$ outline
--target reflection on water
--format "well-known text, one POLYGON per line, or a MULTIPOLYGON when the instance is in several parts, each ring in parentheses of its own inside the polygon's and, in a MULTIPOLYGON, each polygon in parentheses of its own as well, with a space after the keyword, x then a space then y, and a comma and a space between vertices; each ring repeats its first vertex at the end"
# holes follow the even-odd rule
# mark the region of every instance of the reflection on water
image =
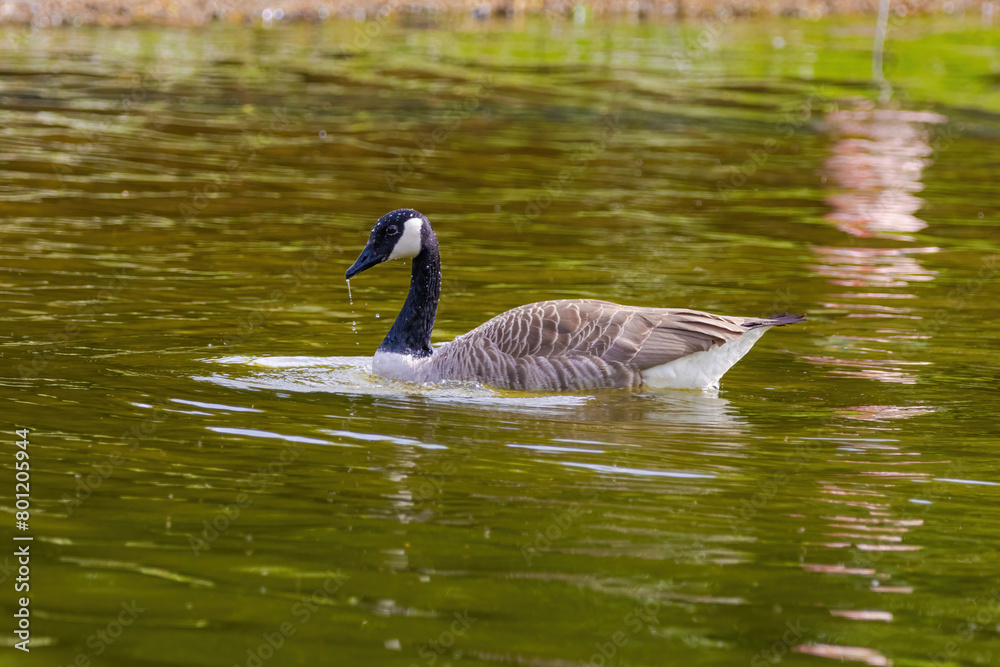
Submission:
MULTIPOLYGON (((817 492, 829 509, 823 512, 813 543, 821 549, 801 564, 805 572, 855 578, 868 582, 869 590, 880 595, 912 595, 913 586, 903 585, 885 565, 887 555, 921 552, 924 538, 919 532, 925 521, 915 510, 917 504, 901 505, 894 501, 900 486, 930 482, 932 467, 920 451, 908 449, 898 436, 903 427, 890 423, 932 413, 934 409, 885 405, 866 405, 839 410, 843 418, 865 422, 853 427, 845 426, 844 431, 854 431, 852 438, 848 433, 831 439, 844 466, 855 471, 842 473, 837 480, 819 480, 817 492)), ((821 643, 795 648, 797 652, 822 657, 861 662, 871 665, 891 665, 892 661, 881 651, 869 647, 821 643)), ((831 615, 857 621, 892 622, 897 616, 888 607, 904 607, 885 599, 872 599, 859 609, 830 609, 831 615)))
MULTIPOLYGON (((848 661, 863 663, 875 667, 889 667, 893 664, 886 656, 876 650, 864 647, 831 645, 827 644, 810 644, 803 646, 796 646, 792 649, 798 653, 832 659, 836 659, 842 663, 848 661)), ((881 615, 885 612, 875 612, 875 616, 863 614, 845 617, 860 620, 887 620, 881 615)))
MULTIPOLYGON (((567 416, 578 422, 658 422, 670 425, 673 430, 714 428, 734 436, 739 434, 743 422, 734 412, 728 400, 719 397, 717 390, 655 391, 641 395, 612 391, 589 394, 534 394, 501 390, 474 383, 453 382, 423 385, 384 378, 371 374, 371 357, 238 357, 205 360, 235 369, 241 372, 223 372, 192 378, 236 389, 264 389, 276 392, 319 392, 340 395, 352 395, 395 398, 401 400, 419 399, 435 404, 463 406, 488 412, 494 419, 505 413, 543 414, 548 413, 567 416)), ((199 406, 196 401, 176 401, 199 406)))
POLYGON ((921 257, 940 251, 936 246, 912 247, 862 246, 863 239, 903 243, 917 240, 909 234, 927 228, 927 223, 916 216, 923 202, 915 193, 924 188, 921 178, 933 155, 930 126, 946 123, 948 118, 938 113, 913 111, 897 108, 877 108, 871 101, 855 101, 853 109, 837 109, 823 119, 832 142, 831 155, 823 162, 827 188, 834 190, 824 198, 833 210, 824 217, 847 235, 848 246, 813 246, 818 263, 809 268, 832 285, 859 288, 859 292, 835 293, 824 305, 848 318, 869 318, 880 323, 873 334, 839 338, 837 346, 862 356, 854 359, 828 355, 810 355, 807 360, 815 364, 835 367, 832 374, 905 384, 915 383, 914 367, 928 365, 929 361, 901 361, 891 356, 898 353, 898 343, 920 339, 915 321, 922 319, 907 301, 917 298, 911 286, 933 280, 938 273, 921 265, 921 257))
POLYGON ((921 177, 932 155, 930 125, 947 123, 947 118, 941 114, 889 108, 876 108, 873 101, 858 102, 855 109, 841 109, 827 114, 825 121, 832 142, 831 156, 825 160, 825 173, 839 191, 826 196, 826 201, 834 210, 826 216, 841 230, 858 238, 895 238, 899 240, 914 241, 906 232, 918 232, 927 224, 915 216, 923 201, 913 193, 923 190, 921 177))
MULTIPOLYGON (((924 268, 919 262, 917 256, 939 251, 936 247, 913 248, 866 248, 857 246, 843 247, 818 247, 813 249, 821 263, 812 267, 816 274, 827 278, 829 283, 848 287, 875 288, 907 287, 910 283, 932 281, 937 272, 924 268)), ((874 300, 915 298, 914 294, 904 291, 849 294, 845 296, 874 300)), ((892 308, 878 304, 867 306, 872 309, 892 308)), ((865 310, 865 305, 853 305, 854 309, 865 310)), ((831 307, 842 307, 836 303, 831 307)), ((853 316, 867 316, 862 313, 853 316)))
POLYGON ((865 405, 846 408, 837 411, 843 416, 848 419, 880 422, 893 419, 914 417, 935 412, 934 407, 910 406, 875 405, 865 405))

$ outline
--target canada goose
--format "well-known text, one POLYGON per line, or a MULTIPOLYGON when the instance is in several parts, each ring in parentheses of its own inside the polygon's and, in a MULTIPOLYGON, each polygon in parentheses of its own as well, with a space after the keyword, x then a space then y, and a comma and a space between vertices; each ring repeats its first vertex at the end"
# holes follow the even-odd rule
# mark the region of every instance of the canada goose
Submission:
POLYGON ((716 386, 724 373, 743 357, 768 328, 801 322, 804 316, 787 314, 769 318, 728 317, 691 310, 626 306, 593 299, 554 300, 523 305, 501 314, 452 341, 433 349, 430 341, 442 282, 438 241, 427 217, 412 209, 398 209, 383 216, 372 229, 367 245, 345 275, 348 279, 386 260, 413 258, 409 292, 400 313, 373 357, 373 373, 385 377, 416 382, 471 381, 502 388, 553 391, 611 387, 703 388, 716 386))

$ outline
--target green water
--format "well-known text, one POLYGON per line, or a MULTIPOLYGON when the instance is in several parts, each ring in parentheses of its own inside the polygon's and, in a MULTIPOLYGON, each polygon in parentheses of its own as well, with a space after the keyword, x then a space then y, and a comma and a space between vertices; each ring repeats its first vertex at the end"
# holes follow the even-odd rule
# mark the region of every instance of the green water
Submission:
POLYGON ((868 665, 1000 664, 1000 476, 997 465, 1000 106, 1000 31, 958 19, 893 21, 886 53, 887 100, 871 84, 871 22, 724 22, 709 24, 448 23, 391 17, 383 21, 249 29, 0 31, 0 360, 4 431, 0 663, 15 665, 532 665, 868 665), (808 323, 772 331, 724 378, 721 392, 603 392, 540 396, 461 386, 417 387, 372 378, 369 361, 402 301, 409 268, 397 262, 355 278, 351 303, 343 276, 379 215, 403 205, 428 214, 443 246, 444 288, 434 340, 446 341, 510 307, 545 298, 590 297, 653 306, 687 306, 730 315, 805 313, 808 323), (16 598, 12 534, 31 537, 31 653, 13 649, 16 598), (30 430, 30 526, 15 531, 15 429, 30 430))

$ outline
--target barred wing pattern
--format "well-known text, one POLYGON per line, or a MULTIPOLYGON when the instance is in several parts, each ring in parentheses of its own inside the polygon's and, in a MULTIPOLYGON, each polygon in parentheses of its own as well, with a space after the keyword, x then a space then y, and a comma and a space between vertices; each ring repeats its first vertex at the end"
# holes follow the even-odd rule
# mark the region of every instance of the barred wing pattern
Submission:
POLYGON ((642 385, 642 371, 739 339, 747 331, 757 327, 789 324, 799 320, 798 315, 763 319, 720 316, 693 310, 633 307, 596 300, 559 300, 528 304, 508 311, 437 349, 429 361, 427 381, 450 379, 482 382, 493 386, 525 390, 576 390, 603 387, 637 387, 642 385))

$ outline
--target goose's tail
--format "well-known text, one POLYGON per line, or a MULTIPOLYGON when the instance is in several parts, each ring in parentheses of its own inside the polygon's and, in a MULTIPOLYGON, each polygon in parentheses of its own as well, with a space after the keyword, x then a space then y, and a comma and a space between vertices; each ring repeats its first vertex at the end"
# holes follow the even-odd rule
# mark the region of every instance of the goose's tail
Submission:
MULTIPOLYGON (((731 324, 742 328, 744 332, 730 331, 731 338, 718 341, 702 350, 689 353, 654 367, 643 369, 641 376, 645 385, 652 387, 691 388, 716 388, 722 376, 738 361, 742 358, 770 327, 794 324, 806 320, 804 315, 782 314, 767 318, 724 318, 731 324)), ((700 313, 702 317, 713 318, 718 317, 700 313)))
POLYGON ((806 316, 802 315, 783 313, 772 317, 756 319, 749 319, 742 323, 742 326, 748 329, 752 329, 760 327, 783 326, 799 323, 807 320, 806 316))

